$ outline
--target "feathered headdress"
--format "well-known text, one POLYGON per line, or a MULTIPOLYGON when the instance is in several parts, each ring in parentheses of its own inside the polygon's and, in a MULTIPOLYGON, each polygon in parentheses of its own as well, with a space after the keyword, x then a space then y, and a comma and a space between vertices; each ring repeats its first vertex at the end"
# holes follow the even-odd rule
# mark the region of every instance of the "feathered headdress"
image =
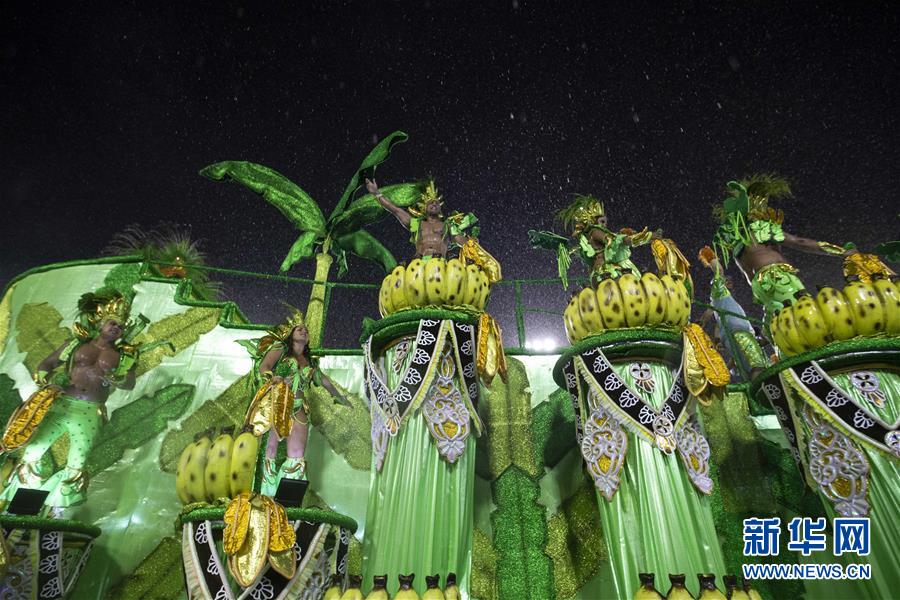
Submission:
POLYGON ((438 193, 433 180, 430 179, 425 189, 421 194, 418 202, 407 209, 414 217, 419 218, 423 217, 426 213, 427 205, 432 202, 436 202, 441 206, 443 206, 443 197, 438 193))
POLYGON ((604 205, 594 197, 590 195, 576 195, 575 200, 566 207, 558 211, 555 216, 555 219, 563 224, 566 229, 571 231, 573 236, 579 234, 585 229, 594 224, 599 217, 605 215, 604 205))

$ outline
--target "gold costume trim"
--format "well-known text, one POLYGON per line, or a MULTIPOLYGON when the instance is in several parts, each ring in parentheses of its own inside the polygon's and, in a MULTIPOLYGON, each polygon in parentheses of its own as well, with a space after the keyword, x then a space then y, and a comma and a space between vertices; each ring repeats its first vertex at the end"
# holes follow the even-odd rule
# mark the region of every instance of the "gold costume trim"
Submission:
POLYGON ((275 430, 280 439, 288 437, 291 430, 294 399, 291 388, 282 380, 274 383, 270 381, 264 382, 253 398, 245 418, 245 426, 251 428, 254 436, 260 437, 271 429, 275 430))
POLYGON ((460 250, 459 259, 464 266, 471 262, 483 270, 487 276, 490 284, 493 285, 502 279, 502 272, 500 263, 478 243, 476 239, 469 237, 460 250))
POLYGON ((855 276, 861 281, 867 283, 871 283, 873 275, 888 278, 896 275, 896 273, 881 261, 877 255, 861 253, 855 253, 845 258, 843 264, 843 273, 845 278, 849 279, 855 276))
POLYGON ((9 419, 2 438, 2 443, 4 450, 9 451, 19 448, 27 443, 48 412, 55 400, 63 394, 62 390, 57 387, 44 387, 34 393, 13 412, 9 419))
POLYGON ((502 340, 502 333, 497 321, 487 313, 482 313, 479 320, 477 345, 476 368, 479 375, 486 385, 489 385, 498 372, 503 381, 507 381, 507 363, 502 340))

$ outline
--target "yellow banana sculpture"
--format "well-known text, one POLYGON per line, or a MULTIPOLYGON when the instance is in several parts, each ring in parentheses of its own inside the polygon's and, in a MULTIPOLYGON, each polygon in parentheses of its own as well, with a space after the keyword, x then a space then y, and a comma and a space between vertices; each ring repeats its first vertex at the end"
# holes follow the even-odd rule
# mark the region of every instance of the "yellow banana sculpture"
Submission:
POLYGON ((259 440, 249 431, 244 431, 236 438, 232 447, 232 454, 229 466, 229 480, 230 494, 232 498, 242 493, 250 493, 252 489, 259 446, 259 440))
POLYGON ((796 326, 807 347, 812 348, 820 347, 829 341, 830 334, 824 319, 815 300, 811 295, 806 294, 798 298, 791 308, 793 318, 796 326))
POLYGON ((564 311, 564 321, 568 338, 570 342, 578 342, 587 335, 582 326, 578 312, 578 300, 576 295, 573 295, 564 311))
POLYGON ((785 338, 785 342, 787 346, 793 349, 793 354, 804 352, 810 349, 801 335, 793 313, 792 306, 788 306, 783 308, 779 314, 780 319, 779 321, 780 327, 785 338))
POLYGON ((234 441, 232 434, 233 428, 229 430, 224 430, 214 441, 208 454, 208 459, 205 471, 206 500, 213 503, 219 498, 230 498, 230 485, 229 481, 232 452, 234 441))
POLYGON ((205 475, 205 469, 207 464, 209 451, 212 444, 208 431, 194 444, 190 458, 183 471, 183 476, 185 479, 185 488, 190 502, 201 502, 206 500, 205 475))
POLYGON ((293 549, 296 539, 294 529, 288 520, 285 509, 266 496, 245 492, 236 496, 227 506, 224 517, 223 547, 228 558, 228 568, 237 583, 242 587, 249 587, 258 577, 267 563, 282 576, 289 579, 295 574, 296 566, 293 549))
POLYGON ((426 262, 424 268, 426 293, 429 304, 436 305, 444 304, 444 297, 445 261, 441 259, 433 258, 426 262))
POLYGON ((665 318, 666 308, 666 294, 665 289, 661 281, 655 274, 647 272, 642 275, 641 280, 647 302, 647 325, 652 327, 661 324, 665 318))
POLYGON ((383 279, 379 293, 379 312, 382 318, 394 312, 391 300, 390 274, 383 279))
POLYGON ((870 336, 884 331, 885 321, 884 309, 876 291, 871 284, 860 281, 853 281, 846 285, 843 292, 849 303, 853 312, 857 335, 870 336))
POLYGON ((838 341, 850 339, 855 336, 855 328, 852 310, 846 298, 840 291, 824 286, 817 294, 817 302, 820 312, 828 327, 831 338, 838 341))
POLYGON ((578 295, 579 316, 586 330, 591 333, 602 331, 602 323, 596 295, 592 288, 588 287, 582 290, 578 295))
POLYGON ((322 600, 340 600, 343 591, 341 590, 343 577, 338 574, 333 574, 331 580, 330 586, 326 590, 322 600))
POLYGON ((784 329, 782 314, 786 309, 782 309, 771 318, 769 326, 769 330, 772 336, 772 340, 778 349, 785 355, 792 355, 798 353, 797 349, 791 346, 787 340, 784 329))
POLYGON ((408 304, 405 289, 404 281, 405 271, 403 265, 398 265, 392 272, 390 276, 391 296, 391 302, 394 313, 407 308, 408 304))
POLYGON ((624 273, 617 280, 623 300, 626 322, 629 327, 636 327, 645 325, 648 317, 648 305, 646 296, 640 280, 633 273, 624 273))
POLYGON ((444 591, 445 600, 460 600, 460 593, 457 584, 457 577, 455 572, 447 573, 446 584, 444 591))
POLYGON ((690 311, 690 301, 687 295, 687 291, 682 281, 674 279, 672 276, 666 274, 660 277, 660 279, 666 292, 666 316, 664 320, 667 324, 677 327, 683 327, 687 322, 690 311))
POLYGON ((478 297, 478 283, 479 285, 478 274, 479 268, 473 264, 468 264, 466 267, 466 277, 465 290, 462 304, 467 305, 474 306, 475 302, 478 297))
POLYGON ((445 288, 446 286, 445 296, 446 302, 451 305, 461 304, 464 297, 467 277, 467 273, 466 268, 459 259, 452 259, 447 261, 445 277, 445 288))
POLYGON ((420 600, 420 598, 415 590, 412 586, 414 579, 414 574, 410 574, 408 575, 399 575, 400 588, 394 598, 394 600, 420 600))
POLYGON ((404 274, 405 296, 409 307, 418 307, 428 305, 428 300, 426 294, 425 284, 424 265, 421 259, 416 258, 412 260, 406 268, 404 274))
POLYGON ((874 278, 872 284, 882 303, 885 319, 885 332, 891 335, 895 335, 900 334, 900 292, 893 282, 886 278, 874 278))
MULTIPOLYGON (((615 329, 625 327, 626 323, 624 312, 624 304, 621 292, 615 280, 609 278, 605 278, 599 283, 596 294, 602 317, 602 326, 606 329, 615 329)), ((595 329, 589 324, 583 321, 587 329, 592 332, 600 331, 600 328, 595 329)))
POLYGON ((373 588, 366 597, 366 600, 390 600, 390 597, 386 588, 387 582, 387 575, 373 576, 373 588))
POLYGON ((484 310, 491 290, 491 285, 487 274, 483 270, 479 270, 478 274, 480 289, 479 287, 480 293, 475 305, 480 310, 484 310))

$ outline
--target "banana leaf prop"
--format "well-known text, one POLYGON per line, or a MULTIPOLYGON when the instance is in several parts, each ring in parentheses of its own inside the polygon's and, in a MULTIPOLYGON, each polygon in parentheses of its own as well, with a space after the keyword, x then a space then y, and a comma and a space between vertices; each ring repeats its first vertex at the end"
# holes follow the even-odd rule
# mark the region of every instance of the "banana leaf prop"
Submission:
POLYGON ((223 538, 223 546, 228 559, 228 568, 237 583, 244 588, 250 587, 262 572, 267 563, 277 572, 288 579, 294 577, 296 566, 293 553, 296 536, 283 507, 269 497, 245 491, 230 501, 224 515, 225 527, 223 538))
MULTIPOLYGON (((397 130, 379 142, 364 159, 350 180, 336 206, 327 219, 316 201, 302 188, 274 169, 248 161, 225 161, 212 164, 200 170, 200 175, 216 181, 230 179, 242 184, 271 204, 300 232, 280 267, 281 272, 286 272, 299 261, 310 258, 319 250, 335 254, 338 260, 339 276, 347 271, 347 253, 352 254, 379 264, 388 272, 397 264, 393 256, 380 242, 362 229, 388 215, 373 196, 367 194, 354 201, 353 197, 365 177, 373 177, 376 167, 389 157, 392 147, 409 139, 407 134, 397 130)), ((399 206, 409 206, 418 200, 422 188, 417 184, 400 184, 385 187, 382 192, 399 206)))
POLYGON ((554 251, 557 255, 558 274, 562 282, 564 289, 568 288, 568 271, 571 265, 571 253, 578 251, 578 246, 574 249, 569 248, 569 239, 549 231, 544 231, 528 230, 528 237, 532 248, 540 248, 554 251))
POLYGON ((689 323, 684 327, 683 374, 686 386, 690 393, 707 405, 711 402, 712 396, 719 395, 730 380, 730 373, 723 359, 715 349, 710 339, 701 326, 695 323, 689 323))

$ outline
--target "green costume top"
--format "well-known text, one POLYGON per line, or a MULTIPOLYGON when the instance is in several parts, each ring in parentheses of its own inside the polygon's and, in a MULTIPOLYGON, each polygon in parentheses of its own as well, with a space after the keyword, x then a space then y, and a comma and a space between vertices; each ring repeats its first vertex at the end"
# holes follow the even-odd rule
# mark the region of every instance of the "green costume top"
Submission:
POLYGON ((293 394, 296 398, 299 390, 305 396, 309 390, 311 383, 322 387, 322 379, 321 372, 316 366, 308 365, 300 368, 296 360, 289 356, 286 348, 272 370, 274 375, 286 378, 291 378, 291 386, 293 394))
MULTIPOLYGON (((480 229, 477 225, 478 219, 473 213, 467 213, 453 212, 444 222, 444 230, 443 234, 445 238, 449 237, 451 246, 455 244, 453 238, 458 235, 467 235, 477 238, 480 229)), ((410 242, 415 245, 418 241, 421 222, 425 220, 425 216, 412 216, 409 227, 411 233, 410 242)))
POLYGON ((746 187, 741 183, 732 181, 726 185, 732 193, 717 210, 721 223, 714 237, 714 247, 719 258, 726 264, 733 258, 738 257, 746 246, 754 244, 777 244, 783 242, 785 238, 782 226, 784 211, 776 210, 768 206, 768 196, 754 196, 751 209, 751 200, 746 187))

